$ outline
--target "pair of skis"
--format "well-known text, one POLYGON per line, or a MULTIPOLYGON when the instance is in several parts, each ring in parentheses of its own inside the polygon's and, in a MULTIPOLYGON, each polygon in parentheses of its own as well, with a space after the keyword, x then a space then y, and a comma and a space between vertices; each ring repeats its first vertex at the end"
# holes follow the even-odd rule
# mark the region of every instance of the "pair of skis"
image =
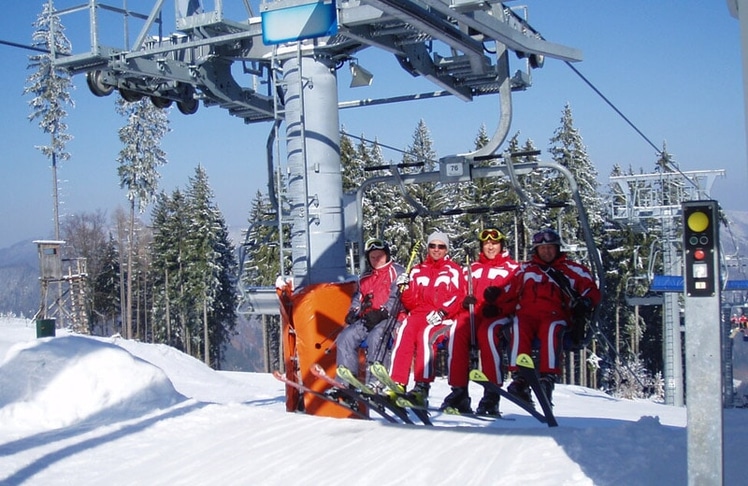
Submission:
MULTIPOLYGON (((379 394, 359 381, 360 389, 357 384, 353 384, 358 390, 351 388, 328 375, 322 366, 315 363, 310 369, 313 375, 327 383, 338 391, 338 396, 344 398, 343 402, 335 397, 312 389, 301 383, 289 379, 277 370, 273 372, 273 376, 284 384, 295 388, 301 392, 309 394, 347 410, 354 416, 361 419, 371 419, 368 415, 364 413, 356 406, 351 406, 352 401, 357 403, 369 410, 373 410, 388 422, 397 423, 414 424, 406 408, 397 404, 388 397, 379 394)), ((427 413, 423 413, 428 425, 431 425, 427 413)), ((418 417, 420 413, 414 412, 418 417)))
MULTIPOLYGON (((394 381, 381 363, 376 363, 369 368, 372 374, 393 393, 394 399, 379 393, 359 380, 351 371, 343 367, 338 368, 336 375, 356 389, 351 388, 329 376, 321 366, 315 363, 311 368, 312 374, 339 390, 340 395, 357 402, 373 410, 390 423, 399 423, 398 419, 407 424, 414 424, 408 413, 409 409, 424 425, 433 425, 429 417, 428 409, 413 404, 406 395, 403 387, 394 381)), ((470 379, 488 390, 496 393, 517 405, 539 421, 551 427, 558 426, 551 404, 542 387, 532 358, 526 354, 520 354, 517 359, 518 372, 529 384, 541 406, 542 413, 536 410, 534 405, 508 392, 498 385, 489 381, 482 371, 475 369, 470 372, 470 379)), ((369 417, 347 403, 311 389, 299 383, 288 379, 276 370, 272 375, 286 384, 347 409, 355 416, 365 419, 369 417)), ((475 414, 463 414, 470 417, 475 414)))
POLYGON ((375 400, 391 410, 400 412, 397 414, 405 423, 412 423, 408 416, 407 409, 411 410, 416 417, 425 425, 433 425, 431 421, 427 410, 412 403, 406 395, 405 389, 391 378, 385 366, 380 363, 375 363, 370 366, 370 371, 391 393, 393 397, 380 394, 378 391, 373 389, 359 380, 352 371, 344 367, 338 367, 337 372, 338 377, 358 390, 365 396, 371 400, 375 400))
POLYGON ((335 404, 347 410, 358 418, 368 420, 369 416, 363 413, 357 409, 344 402, 341 402, 323 393, 314 390, 300 383, 290 379, 276 369, 272 374, 278 380, 287 385, 297 389, 301 392, 310 394, 318 398, 335 404))
MULTIPOLYGON (((326 382, 332 387, 338 390, 341 394, 366 405, 373 410, 381 415, 388 421, 394 423, 399 423, 396 417, 406 424, 414 424, 405 409, 394 404, 386 397, 380 395, 374 390, 359 382, 362 386, 352 385, 358 389, 353 389, 329 376, 321 365, 315 363, 311 368, 312 374, 326 382)), ((352 373, 344 368, 338 368, 338 376, 340 376, 340 370, 346 370, 352 377, 352 373)), ((356 379, 351 381, 359 381, 356 379)))
POLYGON ((514 403, 527 412, 542 423, 546 423, 550 427, 557 427, 558 423, 554 415, 551 403, 540 383, 539 376, 533 362, 532 358, 528 355, 523 353, 518 356, 517 363, 519 375, 529 384, 537 399, 542 409, 542 413, 538 412, 532 403, 524 400, 510 393, 497 384, 490 382, 484 373, 477 369, 470 370, 470 380, 479 384, 489 391, 497 393, 508 400, 514 403))
MULTIPOLYGON (((394 406, 402 412, 409 409, 426 425, 432 425, 429 414, 430 412, 443 413, 447 415, 457 415, 469 417, 484 421, 490 421, 503 418, 499 416, 480 415, 472 413, 467 414, 459 412, 455 410, 441 410, 434 408, 430 408, 414 404, 406 395, 404 388, 393 380, 387 371, 385 366, 380 363, 374 363, 370 368, 371 373, 395 396, 394 401, 394 406)), ((378 399, 384 400, 389 406, 393 405, 392 399, 379 394, 368 386, 356 378, 351 371, 345 368, 338 368, 337 373, 340 378, 353 386, 367 396, 378 399)), ((335 382, 339 387, 341 382, 335 382)), ((316 374, 313 369, 312 374, 316 374)), ((404 416, 407 417, 407 411, 404 416)), ((412 423, 407 420, 406 423, 412 423)))

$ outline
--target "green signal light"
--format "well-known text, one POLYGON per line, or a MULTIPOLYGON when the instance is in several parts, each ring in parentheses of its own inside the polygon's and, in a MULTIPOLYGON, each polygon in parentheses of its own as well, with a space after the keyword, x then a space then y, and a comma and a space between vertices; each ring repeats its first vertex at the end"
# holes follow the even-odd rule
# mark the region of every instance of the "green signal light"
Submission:
POLYGON ((695 211, 689 215, 687 221, 688 228, 695 232, 704 232, 708 228, 709 224, 709 218, 705 212, 699 211, 695 211))

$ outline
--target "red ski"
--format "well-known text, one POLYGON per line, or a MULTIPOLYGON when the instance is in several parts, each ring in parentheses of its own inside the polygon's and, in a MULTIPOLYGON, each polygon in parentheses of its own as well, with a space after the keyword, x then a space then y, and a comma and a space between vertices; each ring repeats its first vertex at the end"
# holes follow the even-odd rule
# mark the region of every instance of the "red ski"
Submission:
POLYGON ((289 379, 277 370, 272 373, 275 378, 289 386, 291 386, 297 389, 303 393, 309 393, 321 399, 332 403, 346 409, 359 418, 368 420, 371 418, 346 404, 324 394, 311 389, 302 384, 301 384, 289 379))

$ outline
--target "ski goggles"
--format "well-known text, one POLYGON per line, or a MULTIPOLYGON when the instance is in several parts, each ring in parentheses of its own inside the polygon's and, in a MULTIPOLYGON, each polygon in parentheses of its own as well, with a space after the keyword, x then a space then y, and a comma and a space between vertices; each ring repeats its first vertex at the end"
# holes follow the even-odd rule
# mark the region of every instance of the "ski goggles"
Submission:
POLYGON ((506 239, 505 235, 496 229, 486 229, 481 231, 478 235, 478 239, 483 242, 490 240, 495 241, 502 241, 506 239))
POLYGON ((383 250, 386 248, 386 244, 382 239, 371 238, 365 242, 365 251, 379 250, 383 250))
POLYGON ((535 245, 546 244, 560 244, 559 237, 555 232, 549 231, 542 231, 535 234, 532 239, 532 243, 535 245))

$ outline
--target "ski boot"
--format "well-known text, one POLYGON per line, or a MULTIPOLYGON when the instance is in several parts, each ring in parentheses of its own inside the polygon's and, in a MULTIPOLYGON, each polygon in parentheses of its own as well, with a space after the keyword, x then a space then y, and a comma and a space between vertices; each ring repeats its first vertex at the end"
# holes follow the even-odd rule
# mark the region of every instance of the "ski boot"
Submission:
POLYGON ((555 387, 555 376, 551 374, 542 374, 539 380, 541 388, 545 394, 550 404, 553 405, 552 398, 553 391, 555 387))
POLYGON ((528 403, 533 404, 532 398, 530 392, 530 387, 526 380, 520 376, 516 375, 513 379, 512 383, 508 386, 507 391, 511 394, 527 402, 528 403))
POLYGON ((430 387, 430 383, 421 382, 417 382, 412 390, 405 394, 405 398, 415 405, 419 407, 428 408, 428 398, 430 387))
POLYGON ((467 387, 452 387, 452 390, 450 394, 446 396, 439 410, 443 411, 449 408, 453 409, 463 414, 472 413, 471 404, 471 400, 469 396, 467 387))
POLYGON ((476 415, 500 416, 499 407, 500 395, 497 393, 486 391, 484 395, 480 401, 478 406, 476 410, 476 415))
MULTIPOLYGON (((340 391, 340 389, 334 387, 325 391, 324 395, 333 400, 344 403, 353 410, 358 411, 360 409, 358 401, 346 395, 340 391)), ((356 391, 355 387, 348 385, 348 388, 353 391, 356 391)))

